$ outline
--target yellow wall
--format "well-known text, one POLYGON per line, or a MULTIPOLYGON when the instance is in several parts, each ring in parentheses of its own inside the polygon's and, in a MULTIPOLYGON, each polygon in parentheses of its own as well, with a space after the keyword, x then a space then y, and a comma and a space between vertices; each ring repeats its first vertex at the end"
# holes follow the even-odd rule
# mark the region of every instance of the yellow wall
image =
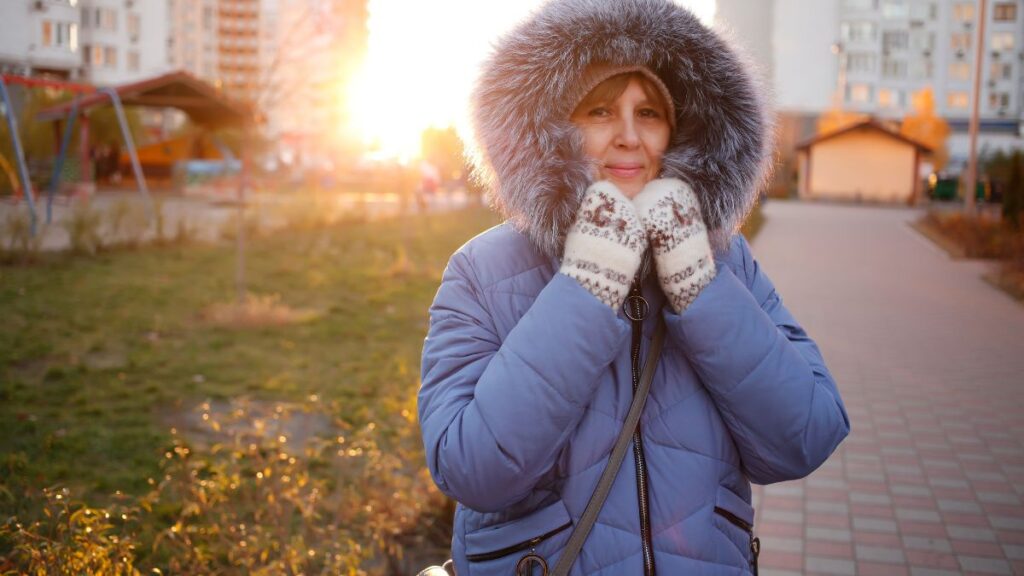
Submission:
POLYGON ((906 202, 912 198, 916 177, 915 150, 912 145, 886 136, 876 130, 864 128, 856 130, 816 144, 811 148, 809 166, 810 178, 807 184, 806 197, 813 198, 897 202, 906 202))

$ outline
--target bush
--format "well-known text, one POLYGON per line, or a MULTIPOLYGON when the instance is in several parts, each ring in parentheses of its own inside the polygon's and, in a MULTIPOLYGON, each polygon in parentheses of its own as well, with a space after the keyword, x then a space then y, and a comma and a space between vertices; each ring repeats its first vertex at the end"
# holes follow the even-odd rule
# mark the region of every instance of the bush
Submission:
POLYGON ((9 545, 10 551, 7 558, 0 557, 0 574, 29 574, 43 576, 51 574, 104 574, 116 576, 140 574, 135 568, 135 539, 131 534, 136 508, 116 504, 104 509, 91 508, 80 503, 72 503, 68 489, 44 489, 43 494, 45 520, 24 525, 12 518, 0 527, 0 542, 9 545))
POLYGON ((140 202, 127 199, 120 199, 112 205, 107 213, 108 221, 109 238, 111 242, 125 245, 134 248, 140 244, 150 224, 150 219, 146 209, 140 202))
POLYGON ((68 234, 71 252, 93 255, 103 248, 103 242, 100 230, 102 222, 102 214, 92 209, 87 201, 81 201, 75 203, 67 220, 62 223, 68 234))
POLYGON ((119 574, 164 573, 191 575, 218 573, 272 574, 409 574, 422 559, 408 557, 409 546, 431 547, 431 560, 440 559, 451 529, 440 520, 451 511, 423 468, 415 419, 407 408, 384 422, 357 426, 333 419, 314 395, 307 404, 296 406, 242 401, 197 407, 201 429, 186 439, 172 429, 173 441, 164 454, 161 479, 150 479, 153 490, 137 500, 101 509, 70 503, 68 490, 46 491, 45 519, 26 528, 13 519, 0 529, 0 551, 7 540, 13 552, 0 558, 0 574, 119 574), (318 421, 326 424, 313 431, 305 423, 318 421), (421 519, 428 519, 426 530, 420 528, 421 519))
MULTIPOLYGON (((32 235, 31 224, 31 217, 25 210, 17 209, 8 213, 3 223, 3 232, 4 248, 7 258, 25 262, 34 260, 38 255, 42 242, 42 228, 38 229, 36 234, 32 235)), ((38 221, 36 225, 42 225, 38 221)))

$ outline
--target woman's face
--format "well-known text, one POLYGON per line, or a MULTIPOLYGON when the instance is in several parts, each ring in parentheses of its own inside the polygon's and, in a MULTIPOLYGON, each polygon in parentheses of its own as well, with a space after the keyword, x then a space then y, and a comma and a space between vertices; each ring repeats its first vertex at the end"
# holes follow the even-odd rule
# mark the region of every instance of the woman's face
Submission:
POLYGON ((584 153, 597 163, 598 179, 608 180, 615 184, 626 197, 631 198, 641 191, 646 183, 656 178, 661 170, 661 159, 668 145, 670 134, 670 127, 664 108, 656 98, 649 97, 636 78, 631 78, 625 90, 613 101, 586 103, 575 111, 570 119, 581 131, 584 137, 584 153))

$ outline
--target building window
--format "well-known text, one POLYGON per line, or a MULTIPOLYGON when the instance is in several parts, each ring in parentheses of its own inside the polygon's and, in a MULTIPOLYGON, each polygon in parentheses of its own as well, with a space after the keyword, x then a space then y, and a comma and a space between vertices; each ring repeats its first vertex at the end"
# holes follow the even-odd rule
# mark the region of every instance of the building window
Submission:
POLYGON ((975 18, 975 2, 958 2, 953 7, 953 14, 954 20, 961 22, 973 22, 975 18))
POLYGON ((843 22, 841 25, 841 36, 844 41, 851 42, 860 42, 869 41, 873 42, 876 39, 877 29, 873 22, 853 21, 855 22, 843 22))
POLYGON ((897 96, 895 90, 884 88, 878 89, 877 102, 880 107, 887 108, 892 108, 897 106, 897 96))
POLYGON ((98 21, 97 24, 101 29, 112 32, 117 30, 117 12, 115 9, 107 8, 97 8, 97 17, 98 21))
POLYGON ((45 19, 42 23, 42 39, 41 44, 45 47, 63 47, 68 49, 73 52, 78 51, 78 31, 77 24, 65 22, 56 22, 45 19))
POLYGON ((937 7, 935 3, 931 1, 916 1, 911 6, 911 18, 917 20, 935 20, 937 17, 937 7))
POLYGON ((989 107, 993 109, 1009 108, 1010 98, 1009 93, 1005 92, 991 92, 989 95, 989 107))
POLYGON ((995 80, 1008 80, 1012 79, 1012 64, 1008 62, 995 61, 991 63, 990 74, 990 79, 995 80))
POLYGON ((918 59, 910 61, 909 65, 909 77, 916 80, 921 80, 930 79, 932 76, 932 63, 931 59, 918 59))
POLYGON ((969 102, 969 96, 967 92, 958 91, 956 92, 949 92, 947 95, 947 107, 953 109, 967 109, 969 102))
POLYGON ((907 78, 908 69, 906 60, 889 58, 883 58, 882 71, 883 77, 891 79, 903 79, 907 78))
POLYGON ((1017 7, 1015 2, 997 2, 994 6, 994 20, 998 22, 1011 22, 1016 21, 1017 15, 1017 7))
POLYGON ((133 13, 129 13, 127 17, 127 28, 129 36, 131 37, 133 41, 137 40, 140 33, 141 24, 139 14, 133 13))
POLYGON ((961 81, 969 81, 971 77, 971 66, 966 62, 954 62, 949 65, 949 77, 954 80, 961 81))
POLYGON ((855 103, 868 103, 871 99, 871 86, 866 84, 854 84, 849 87, 848 96, 848 100, 855 103))
POLYGON ((874 73, 876 66, 876 55, 868 53, 848 53, 847 68, 849 72, 874 73))
POLYGON ((104 46, 104 63, 107 68, 117 68, 117 51, 116 47, 112 46, 104 46))
POLYGON ((909 39, 910 48, 919 51, 932 51, 934 48, 934 33, 918 30, 911 33, 909 39))
MULTIPOLYGON (((961 51, 965 53, 971 49, 972 39, 972 34, 964 32, 966 33, 953 33, 951 36, 951 48, 955 51, 961 51)), ((964 55, 958 53, 958 55, 964 55)))
POLYGON ((842 0, 842 8, 849 10, 874 10, 877 6, 877 0, 842 0))
POLYGON ((909 45, 909 35, 907 30, 887 30, 883 32, 882 41, 883 51, 902 50, 906 50, 909 45))
POLYGON ((129 71, 136 72, 140 70, 140 57, 139 52, 135 51, 128 51, 127 61, 128 59, 127 66, 129 71))
POLYGON ((1009 51, 1014 49, 1014 32, 994 32, 991 37, 991 49, 997 51, 1009 51))
POLYGON ((83 64, 88 67, 91 63, 91 46, 87 44, 83 44, 82 46, 83 64))
POLYGON ((884 19, 905 19, 909 17, 909 5, 903 0, 883 0, 882 9, 882 14, 884 19))

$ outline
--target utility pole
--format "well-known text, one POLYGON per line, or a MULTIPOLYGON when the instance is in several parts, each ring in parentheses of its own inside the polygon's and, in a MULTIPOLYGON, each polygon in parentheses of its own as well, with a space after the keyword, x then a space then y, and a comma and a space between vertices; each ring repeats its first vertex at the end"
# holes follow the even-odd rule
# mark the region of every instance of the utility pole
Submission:
POLYGON ((978 33, 976 38, 972 93, 971 100, 972 106, 969 127, 969 157, 964 182, 967 188, 964 201, 964 214, 969 217, 973 217, 976 213, 977 151, 977 139, 979 124, 980 87, 981 83, 985 36, 987 0, 979 0, 977 19, 977 27, 978 33))

